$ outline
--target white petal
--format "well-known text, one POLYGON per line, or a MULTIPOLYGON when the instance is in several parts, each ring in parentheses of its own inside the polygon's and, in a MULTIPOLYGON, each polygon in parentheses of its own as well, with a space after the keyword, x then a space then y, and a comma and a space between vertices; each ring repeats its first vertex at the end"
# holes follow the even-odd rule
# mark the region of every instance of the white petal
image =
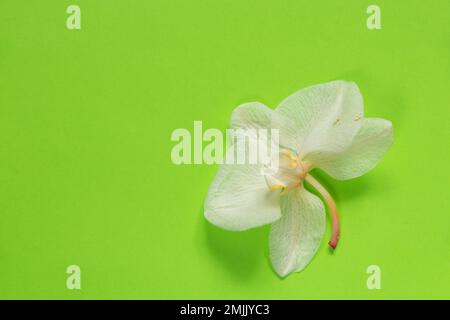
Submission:
POLYGON ((205 216, 208 221, 217 226, 229 230, 243 230, 271 223, 279 219, 281 217, 279 203, 279 192, 270 191, 261 172, 261 166, 257 165, 241 164, 225 164, 220 167, 216 176, 209 190, 205 203, 205 216))
POLYGON ((273 128, 280 128, 280 142, 282 146, 295 148, 304 160, 311 153, 315 153, 319 151, 338 152, 348 147, 361 125, 363 114, 363 100, 359 89, 355 83, 344 81, 335 81, 317 85, 303 89, 286 98, 278 107, 273 118, 273 128))
POLYGON ((342 153, 336 155, 330 154, 331 155, 322 154, 319 161, 314 164, 336 179, 345 180, 355 178, 364 174, 374 168, 382 158, 393 142, 393 128, 391 122, 383 119, 371 118, 365 119, 361 128, 355 137, 349 149, 342 153))
POLYGON ((272 225, 270 233, 270 257, 275 271, 282 277, 287 275, 292 272, 298 272, 305 268, 311 260, 317 251, 323 238, 325 229, 325 210, 322 201, 303 187, 302 187, 287 194, 281 198, 281 202, 282 218, 272 225))
POLYGON ((232 112, 230 127, 233 130, 229 134, 228 138, 231 144, 235 144, 239 141, 245 145, 247 149, 247 155, 251 154, 258 158, 258 163, 266 165, 272 162, 271 160, 274 155, 278 154, 279 148, 279 141, 278 132, 273 132, 271 127, 274 111, 263 104, 258 102, 243 103, 232 112))
POLYGON ((233 129, 239 128, 246 129, 261 129, 259 128, 270 129, 272 115, 274 112, 273 110, 261 103, 257 102, 251 102, 242 104, 236 108, 233 112, 231 116, 231 122, 230 127, 233 129))
POLYGON ((245 152, 246 164, 222 164, 208 192, 205 202, 205 217, 211 223, 225 229, 232 230, 243 230, 271 223, 281 218, 279 203, 279 192, 272 192, 267 185, 262 170, 265 163, 259 154, 270 155, 269 148, 278 151, 278 146, 272 145, 269 135, 261 136, 259 131, 255 132, 245 129, 270 129, 272 115, 274 111, 263 104, 256 102, 241 104, 232 112, 230 128, 235 129, 244 129, 244 132, 235 132, 238 141, 243 142, 245 147, 239 150, 239 142, 235 142, 227 151, 232 153, 231 149, 235 148, 234 153, 241 155, 245 152), (251 151, 250 145, 257 146, 258 155, 256 164, 248 164, 251 151))

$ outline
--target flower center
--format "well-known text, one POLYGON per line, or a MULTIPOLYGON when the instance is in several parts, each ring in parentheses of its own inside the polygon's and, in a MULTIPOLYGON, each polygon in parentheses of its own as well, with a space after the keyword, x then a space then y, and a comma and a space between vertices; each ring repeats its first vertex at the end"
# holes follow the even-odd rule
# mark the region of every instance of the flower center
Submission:
POLYGON ((278 164, 276 168, 266 168, 264 174, 268 187, 272 190, 280 190, 284 193, 288 192, 296 188, 301 186, 307 175, 310 169, 309 165, 301 160, 300 156, 290 149, 281 149, 279 153, 276 155, 278 164))

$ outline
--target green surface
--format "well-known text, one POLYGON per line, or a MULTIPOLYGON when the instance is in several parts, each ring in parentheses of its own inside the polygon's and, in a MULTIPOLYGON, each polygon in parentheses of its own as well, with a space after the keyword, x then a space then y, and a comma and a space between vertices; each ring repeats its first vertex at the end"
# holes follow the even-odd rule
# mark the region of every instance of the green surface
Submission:
POLYGON ((172 1, 35 1, 2 0, 0 4, 0 298, 165 298, 281 299, 348 298, 374 299, 391 298, 450 298, 450 238, 449 171, 450 29, 448 21, 450 1, 380 1, 260 1, 172 1), (193 120, 203 120, 203 127, 226 129, 231 112, 239 103, 258 100, 274 108, 282 99, 299 88, 336 79, 355 80, 364 94, 366 116, 391 119, 395 130, 393 147, 375 171, 355 180, 341 182, 320 176, 336 198, 342 217, 342 236, 339 248, 332 255, 324 241, 317 255, 305 271, 282 280, 272 271, 268 257, 268 227, 237 233, 220 230, 204 221, 202 203, 217 166, 199 165, 175 166, 170 159, 172 131, 177 128, 193 129, 193 120), (366 29, 366 8, 374 2, 382 8, 382 30, 366 29), (66 268, 73 263, 82 269, 82 290, 66 290, 66 268), (382 290, 368 290, 366 268, 373 263, 382 269, 382 290), (67 5, 78 4, 81 8, 81 30, 66 29, 67 5))

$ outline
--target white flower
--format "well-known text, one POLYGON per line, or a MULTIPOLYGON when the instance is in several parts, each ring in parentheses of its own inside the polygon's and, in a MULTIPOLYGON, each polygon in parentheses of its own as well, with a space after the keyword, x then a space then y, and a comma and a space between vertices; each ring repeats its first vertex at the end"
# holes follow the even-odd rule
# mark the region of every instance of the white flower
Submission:
POLYGON ((361 176, 373 168, 381 159, 392 143, 393 139, 393 130, 391 122, 376 118, 363 118, 363 101, 360 91, 355 83, 343 81, 335 81, 309 87, 296 92, 287 98, 274 110, 258 102, 243 104, 234 110, 231 119, 231 128, 263 128, 279 130, 279 167, 277 173, 261 175, 263 164, 222 164, 208 192, 205 204, 205 216, 208 221, 215 225, 228 230, 243 230, 267 224, 272 224, 270 232, 270 258, 275 271, 281 276, 300 271, 306 267, 317 251, 323 238, 325 230, 325 210, 322 201, 304 187, 304 180, 308 181, 320 194, 329 208, 332 225, 332 235, 329 244, 334 250, 339 238, 339 221, 335 203, 329 192, 309 173, 312 169, 319 168, 335 179, 344 180, 361 176))

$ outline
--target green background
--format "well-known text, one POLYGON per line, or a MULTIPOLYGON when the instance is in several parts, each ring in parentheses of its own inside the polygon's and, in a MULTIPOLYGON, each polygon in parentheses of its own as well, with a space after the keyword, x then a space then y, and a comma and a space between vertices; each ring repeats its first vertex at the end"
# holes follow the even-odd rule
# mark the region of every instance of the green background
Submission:
POLYGON ((256 0, 212 1, 159 0, 145 1, 34 1, 2 0, 0 4, 0 298, 153 298, 293 299, 352 298, 370 299, 395 298, 450 298, 450 244, 449 168, 450 28, 448 22, 450 1, 361 1, 268 1, 256 0), (273 107, 291 93, 303 87, 336 79, 354 80, 364 94, 366 116, 387 118, 395 125, 394 145, 379 166, 368 174, 352 181, 337 181, 318 175, 336 198, 342 219, 342 236, 339 248, 332 254, 324 241, 314 260, 305 271, 280 280, 272 270, 268 257, 268 226, 240 233, 223 231, 207 223, 203 217, 203 200, 218 166, 198 165, 175 166, 170 160, 172 130, 179 128, 193 129, 193 120, 203 120, 203 127, 226 129, 231 112, 239 103, 257 100, 273 107), (73 263, 82 269, 82 290, 66 290, 66 268, 73 263), (374 2, 382 8, 382 30, 368 30, 366 8, 374 2), (373 263, 381 267, 382 289, 368 291, 366 268, 373 263), (66 29, 67 6, 73 4, 81 5, 81 30, 66 29))

